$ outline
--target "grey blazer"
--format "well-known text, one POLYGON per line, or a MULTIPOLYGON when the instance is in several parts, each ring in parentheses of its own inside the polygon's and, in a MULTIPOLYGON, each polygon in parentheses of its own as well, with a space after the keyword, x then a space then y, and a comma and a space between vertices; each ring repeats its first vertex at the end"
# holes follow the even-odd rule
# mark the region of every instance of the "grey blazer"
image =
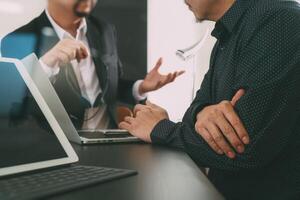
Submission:
MULTIPOLYGON (((63 68, 55 78, 56 80, 53 84, 56 91, 75 126, 79 128, 82 126, 84 114, 84 110, 87 108, 104 104, 108 106, 109 115, 113 120, 112 129, 116 124, 116 106, 119 101, 130 106, 136 103, 132 95, 132 88, 134 81, 124 80, 122 78, 122 65, 119 58, 117 47, 117 42, 116 31, 114 26, 102 20, 97 19, 90 15, 87 19, 87 36, 91 52, 96 68, 96 72, 99 79, 100 85, 103 92, 98 96, 94 105, 91 105, 86 99, 81 96, 80 90, 73 68, 69 65, 63 68)), ((58 35, 50 42, 46 42, 47 46, 45 48, 45 38, 41 31, 46 27, 53 28, 44 11, 40 16, 36 18, 26 25, 22 27, 5 37, 2 41, 2 55, 6 57, 14 57, 7 54, 4 47, 7 46, 6 42, 8 37, 13 37, 17 34, 31 33, 35 35, 37 40, 36 45, 35 52, 39 58, 59 41, 58 35)), ((29 54, 33 52, 28 52, 29 54)))

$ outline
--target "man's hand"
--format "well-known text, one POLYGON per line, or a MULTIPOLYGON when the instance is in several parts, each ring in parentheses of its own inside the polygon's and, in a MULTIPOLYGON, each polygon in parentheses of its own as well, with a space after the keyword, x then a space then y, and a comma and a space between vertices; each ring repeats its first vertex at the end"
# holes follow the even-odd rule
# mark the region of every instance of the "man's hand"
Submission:
POLYGON ((213 150, 219 154, 225 153, 228 157, 233 159, 235 157, 235 153, 232 149, 231 146, 239 153, 244 153, 244 144, 249 144, 249 137, 247 132, 239 117, 235 112, 234 107, 239 99, 244 95, 245 91, 241 88, 235 95, 231 101, 223 101, 216 105, 209 106, 203 109, 197 116, 197 121, 195 125, 195 129, 209 145, 213 150), (232 145, 227 144, 229 143, 232 145))
POLYGON ((144 80, 141 84, 139 89, 139 93, 142 94, 152 91, 153 91, 157 90, 170 83, 174 81, 178 76, 182 75, 185 71, 178 71, 165 75, 161 75, 159 72, 159 68, 161 67, 162 63, 162 58, 160 58, 153 69, 148 73, 144 80))
POLYGON ((76 40, 70 39, 64 39, 59 42, 41 58, 44 63, 48 66, 50 67, 54 67, 58 65, 60 67, 66 64, 75 59, 79 62, 81 61, 79 60, 85 59, 88 55, 88 51, 84 44, 81 42, 76 40))
POLYGON ((160 121, 164 119, 168 119, 168 113, 162 108, 158 106, 147 101, 145 105, 137 105, 134 109, 134 111, 135 117, 125 117, 124 121, 119 124, 119 127, 122 129, 128 130, 131 134, 143 140, 143 141, 151 143, 151 139, 150 135, 153 129, 160 121))

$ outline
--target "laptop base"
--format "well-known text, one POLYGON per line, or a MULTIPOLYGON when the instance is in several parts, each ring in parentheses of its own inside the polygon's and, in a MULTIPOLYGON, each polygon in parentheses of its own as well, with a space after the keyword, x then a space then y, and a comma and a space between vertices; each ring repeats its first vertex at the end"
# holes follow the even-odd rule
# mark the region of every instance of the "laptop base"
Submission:
POLYGON ((140 142, 142 141, 138 138, 134 136, 133 136, 126 131, 122 131, 116 130, 117 131, 111 130, 107 131, 101 130, 92 130, 94 131, 86 130, 78 130, 78 133, 81 139, 83 145, 84 144, 96 144, 100 143, 104 144, 111 143, 125 143, 136 142, 140 142))

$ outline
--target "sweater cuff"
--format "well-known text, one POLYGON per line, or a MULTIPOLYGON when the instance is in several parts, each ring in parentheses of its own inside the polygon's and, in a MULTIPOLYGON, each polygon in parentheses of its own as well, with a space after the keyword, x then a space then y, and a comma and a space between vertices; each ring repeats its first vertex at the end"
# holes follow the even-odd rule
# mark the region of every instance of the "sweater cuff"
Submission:
POLYGON ((150 136, 153 144, 167 144, 168 138, 170 134, 172 134, 173 131, 175 127, 176 123, 173 122, 167 119, 163 119, 165 120, 162 120, 156 125, 152 131, 150 136))
POLYGON ((198 105, 193 107, 191 111, 191 119, 194 124, 195 124, 197 120, 197 116, 200 111, 201 111, 206 107, 210 105, 211 104, 206 103, 202 103, 204 104, 198 105))

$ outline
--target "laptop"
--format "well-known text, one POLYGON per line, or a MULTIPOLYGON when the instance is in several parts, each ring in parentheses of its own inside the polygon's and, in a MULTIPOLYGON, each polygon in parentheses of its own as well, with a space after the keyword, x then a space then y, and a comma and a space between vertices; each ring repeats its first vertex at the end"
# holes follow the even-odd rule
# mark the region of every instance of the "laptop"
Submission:
POLYGON ((114 169, 91 166, 83 166, 77 165, 78 157, 67 139, 65 135, 65 131, 76 131, 67 117, 65 112, 56 112, 63 109, 57 98, 48 101, 44 98, 53 95, 54 91, 50 85, 45 85, 37 87, 35 83, 39 79, 43 79, 43 76, 39 77, 33 66, 25 68, 23 63, 16 59, 0 58, 0 134, 1 138, 0 143, 0 199, 31 199, 42 198, 74 189, 86 186, 136 174, 136 171, 130 170, 114 169), (45 89, 46 91, 41 92, 41 88, 45 89))
POLYGON ((22 58, 22 62, 27 69, 30 74, 31 78, 35 84, 41 94, 55 117, 61 124, 63 128, 63 131, 66 135, 68 139, 72 142, 79 144, 109 143, 132 142, 140 142, 141 140, 136 137, 131 135, 125 130, 114 129, 106 130, 76 130, 73 125, 65 109, 60 100, 47 76, 44 72, 35 54, 31 54, 23 59, 22 58))
MULTIPOLYGON (((65 133, 68 139, 73 142, 79 144, 111 143, 130 142, 140 142, 142 141, 133 136, 128 132, 124 130, 115 129, 105 130, 76 130, 70 127, 70 120, 68 120, 69 116, 63 113, 65 110, 58 97, 56 93, 53 89, 48 79, 41 69, 42 69, 37 59, 34 55, 31 55, 22 61, 25 65, 29 67, 32 72, 33 77, 32 78, 35 83, 42 94, 58 119, 58 121, 62 121, 66 127, 65 133)), ((34 52, 37 44, 37 40, 34 34, 26 33, 19 33, 7 36, 2 42, 1 51, 3 57, 5 57, 21 59, 28 55, 32 52, 34 52), (22 48, 14 48, 17 46, 22 46, 22 48)), ((57 41, 57 37, 51 28, 46 27, 42 31, 43 34, 41 43, 40 50, 42 56, 47 50, 49 46, 53 46, 57 41)))

